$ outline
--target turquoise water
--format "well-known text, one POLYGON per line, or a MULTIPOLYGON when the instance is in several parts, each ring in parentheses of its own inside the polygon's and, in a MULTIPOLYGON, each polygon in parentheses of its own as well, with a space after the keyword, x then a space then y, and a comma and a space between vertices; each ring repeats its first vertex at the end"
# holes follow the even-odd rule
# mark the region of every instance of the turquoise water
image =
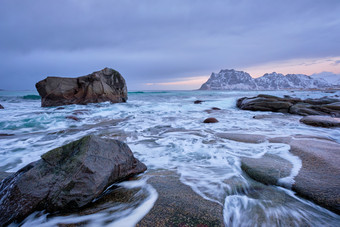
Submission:
MULTIPOLYGON (((227 226, 253 226, 260 223, 264 226, 276 226, 279 219, 282 226, 288 225, 292 219, 295 226, 334 226, 340 223, 340 217, 316 205, 295 196, 293 192, 279 188, 270 189, 274 195, 287 197, 286 202, 277 202, 273 196, 263 195, 263 198, 255 198, 249 194, 233 194, 233 185, 228 184, 230 179, 238 179, 246 188, 249 182, 242 177, 239 158, 243 156, 254 156, 269 152, 280 152, 288 155, 289 146, 284 144, 250 144, 237 142, 217 137, 217 133, 228 132, 258 134, 270 136, 305 135, 324 137, 340 142, 340 130, 307 126, 299 123, 300 116, 277 113, 260 113, 240 110, 235 107, 237 98, 248 96, 254 96, 260 93, 266 93, 280 96, 287 95, 303 98, 310 98, 334 95, 340 95, 339 91, 333 95, 319 91, 308 92, 298 91, 294 92, 286 91, 267 92, 249 91, 129 91, 127 103, 112 104, 107 102, 98 104, 64 106, 64 110, 55 107, 41 108, 37 91, 0 91, 0 103, 6 108, 0 112, 0 171, 14 172, 33 161, 38 160, 43 153, 89 134, 95 134, 105 137, 119 139, 127 143, 136 156, 148 166, 149 171, 162 169, 175 170, 181 177, 181 181, 192 188, 199 195, 224 207, 224 218, 227 226), (259 114, 274 114, 275 118, 254 120, 253 116, 259 114), (219 124, 202 124, 203 120, 208 117, 214 117, 219 120, 219 124), (255 214, 265 213, 266 218, 261 220, 255 214), (221 111, 206 112, 213 107, 219 107, 221 111), (79 121, 69 120, 68 116, 78 117, 79 121), (205 100, 202 104, 194 104, 194 100, 205 100), (234 223, 228 223, 231 218, 234 223)), ((33 214, 22 223, 27 226, 56 226, 60 223, 72 223, 86 221, 92 226, 117 226, 128 217, 132 226, 150 209, 158 194, 142 177, 141 181, 121 186, 128 188, 138 187, 145 195, 143 199, 102 210, 94 215, 50 216, 43 212, 33 214)))

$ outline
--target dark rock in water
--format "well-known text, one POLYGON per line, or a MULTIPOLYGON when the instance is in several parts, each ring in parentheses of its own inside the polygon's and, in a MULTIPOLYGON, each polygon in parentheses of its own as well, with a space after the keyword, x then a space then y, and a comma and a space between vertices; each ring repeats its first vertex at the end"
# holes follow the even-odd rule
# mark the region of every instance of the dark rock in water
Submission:
POLYGON ((310 104, 306 103, 299 103, 295 105, 294 105, 289 109, 289 113, 293 114, 302 115, 300 116, 317 115, 322 115, 326 113, 319 111, 313 108, 314 106, 310 104))
POLYGON ((123 180, 130 176, 146 171, 146 166, 135 158, 128 146, 124 143, 117 140, 103 139, 96 136, 86 136, 81 139, 50 151, 44 154, 41 159, 26 166, 0 183, 0 226, 6 225, 16 220, 21 220, 34 211, 44 209, 49 212, 73 210, 84 206, 88 204, 97 197, 110 185, 115 182, 123 180))
POLYGON ((4 109, 4 108, 0 103, 0 109, 4 109))
POLYGON ((215 118, 208 118, 204 120, 203 123, 216 123, 219 121, 215 118))
POLYGON ((192 190, 190 187, 180 182, 179 177, 176 173, 168 171, 150 173, 147 175, 154 175, 148 181, 157 191, 159 195, 157 200, 152 209, 136 226, 140 227, 145 226, 212 226, 224 226, 223 215, 223 206, 214 202, 209 201, 203 198, 192 190))
POLYGON ((195 103, 193 104, 200 104, 205 101, 200 100, 197 100, 193 102, 195 103))
POLYGON ((340 118, 335 118, 328 116, 306 116, 299 120, 301 122, 308 125, 320 127, 328 127, 326 128, 333 127, 340 127, 340 118))
POLYGON ((0 137, 7 136, 13 136, 15 134, 12 134, 0 133, 0 137))
POLYGON ((56 110, 61 110, 66 108, 63 107, 60 107, 56 108, 56 110))
MULTIPOLYGON (((293 190, 303 197, 313 201, 318 204, 335 212, 340 215, 340 177, 339 179, 340 171, 340 144, 329 140, 313 138, 305 138, 301 137, 297 138, 285 137, 275 138, 268 140, 271 142, 280 143, 288 143, 291 147, 290 152, 294 155, 299 157, 302 162, 302 166, 294 180, 293 184, 291 186, 293 190)), ((279 179, 288 175, 292 169, 292 165, 278 156, 273 154, 266 154, 260 158, 255 159, 247 158, 242 158, 242 169, 250 176, 259 181, 267 184, 280 185, 285 187, 289 187, 289 185, 280 183, 279 179)))
POLYGON ((215 107, 210 108, 212 109, 205 110, 205 112, 210 113, 212 113, 220 110, 222 109, 215 107))
POLYGON ((80 121, 80 119, 74 116, 67 116, 64 118, 69 119, 76 121, 80 121))
POLYGON ((259 97, 249 98, 245 98, 239 99, 237 103, 237 107, 244 110, 261 111, 265 111, 280 112, 287 113, 289 108, 293 105, 292 103, 271 97, 263 97, 257 96, 259 97))
POLYGON ((332 98, 325 97, 318 99, 309 99, 303 100, 296 98, 287 97, 283 98, 278 97, 269 95, 260 95, 250 98, 244 97, 237 100, 237 107, 244 110, 259 111, 267 111, 287 113, 296 114, 304 116, 311 115, 321 115, 340 116, 340 100, 332 98))
POLYGON ((113 103, 126 102, 127 98, 127 87, 124 79, 119 72, 109 68, 104 69, 85 76, 74 78, 48 77, 35 85, 39 93, 42 98, 41 105, 43 107, 57 106, 75 104, 79 104, 96 103, 108 101, 113 103))

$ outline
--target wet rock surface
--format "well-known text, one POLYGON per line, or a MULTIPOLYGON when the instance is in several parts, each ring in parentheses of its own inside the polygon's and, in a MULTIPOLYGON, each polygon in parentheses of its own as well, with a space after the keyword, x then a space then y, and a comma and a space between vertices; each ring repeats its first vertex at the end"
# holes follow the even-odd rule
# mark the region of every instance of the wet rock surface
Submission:
MULTIPOLYGON (((299 194, 299 195, 335 212, 340 215, 340 165, 340 144, 332 141, 318 138, 287 137, 269 139, 270 142, 281 143, 285 143, 290 145, 290 153, 300 158, 302 162, 302 166, 294 180, 295 180, 291 188, 299 194)), ((280 184, 279 179, 285 176, 291 172, 292 166, 289 162, 276 155, 265 154, 265 155, 258 159, 246 158, 241 158, 242 168, 248 175, 254 179, 264 183, 269 184, 285 186, 285 185, 280 184)))
POLYGON ((206 200, 197 194, 188 186, 180 182, 179 177, 175 172, 167 171, 161 171, 159 172, 149 173, 148 175, 153 176, 147 181, 158 191, 158 198, 152 209, 150 211, 136 226, 140 227, 145 226, 224 226, 223 217, 223 207, 216 203, 206 200))
POLYGON ((16 220, 21 220, 34 211, 44 209, 49 212, 73 210, 85 206, 98 196, 110 185, 115 182, 123 180, 130 176, 146 171, 146 166, 135 158, 128 146, 124 143, 117 140, 103 139, 96 136, 86 136, 81 139, 50 151, 42 155, 41 159, 35 162, 29 164, 14 174, 4 179, 0 184, 0 195, 1 199, 0 208, 0 226, 6 225, 16 220))
POLYGON ((293 165, 288 161, 276 155, 272 154, 264 154, 260 159, 241 157, 241 168, 252 178, 257 181, 261 182, 265 184, 274 185, 279 185, 279 179, 289 176, 293 165))
POLYGON ((249 143, 260 143, 264 142, 267 138, 266 136, 254 134, 250 134, 232 133, 217 133, 216 135, 222 138, 223 138, 235 141, 249 143))
POLYGON ((215 118, 208 118, 204 120, 203 123, 216 123, 219 121, 215 118))
POLYGON ((37 83, 36 87, 41 97, 41 106, 44 107, 57 106, 75 104, 81 104, 96 103, 108 101, 113 103, 126 102, 127 98, 127 87, 124 79, 119 72, 109 68, 104 69, 85 76, 74 78, 49 77, 37 83))
POLYGON ((4 109, 4 108, 0 103, 0 109, 4 109))
POLYGON ((241 98, 237 100, 237 107, 244 110, 259 111, 267 111, 296 114, 304 116, 311 115, 327 115, 335 117, 340 115, 340 100, 335 98, 324 97, 319 99, 310 99, 302 100, 298 98, 293 98, 289 97, 283 98, 278 97, 269 95, 263 95, 261 94, 257 96, 249 98, 245 97, 241 98))
POLYGON ((340 127, 340 118, 338 118, 327 116, 306 116, 299 120, 301 122, 308 125, 320 127, 328 127, 326 128, 333 127, 340 127))

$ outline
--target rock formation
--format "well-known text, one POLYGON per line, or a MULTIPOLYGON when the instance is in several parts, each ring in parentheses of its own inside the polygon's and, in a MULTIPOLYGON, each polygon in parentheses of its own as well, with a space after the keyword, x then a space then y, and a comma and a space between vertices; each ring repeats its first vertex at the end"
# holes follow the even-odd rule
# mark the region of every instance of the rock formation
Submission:
POLYGON ((48 77, 35 85, 41 97, 41 106, 44 107, 78 104, 96 103, 108 101, 113 103, 126 102, 127 98, 127 87, 124 79, 120 74, 120 73, 110 68, 104 68, 103 70, 95 72, 86 76, 74 78, 48 77))
POLYGON ((21 220, 36 210, 46 210, 47 212, 62 211, 68 211, 82 207, 90 203, 97 197, 110 185, 115 182, 120 181, 128 177, 146 171, 146 166, 135 158, 128 146, 124 143, 117 140, 103 139, 96 136, 86 136, 81 139, 50 151, 42 155, 41 159, 35 162, 29 164, 14 174, 4 179, 0 184, 0 227, 17 220, 21 220))
POLYGON ((222 70, 218 73, 212 73, 209 79, 201 86, 200 90, 272 90, 295 89, 317 89, 338 86, 337 84, 333 84, 326 81, 320 78, 311 77, 306 75, 300 74, 288 74, 284 76, 283 74, 272 72, 274 73, 265 73, 262 77, 256 78, 252 78, 248 73, 241 71, 232 70, 222 70))
POLYGON ((287 113, 296 114, 303 116, 312 115, 328 115, 334 117, 340 117, 340 100, 332 98, 325 97, 318 99, 310 99, 302 100, 298 98, 288 98, 290 97, 282 98, 278 97, 269 95, 264 95, 260 94, 259 96, 248 98, 249 97, 244 97, 237 100, 237 107, 244 110, 259 111, 267 111, 287 113))
POLYGON ((306 116, 299 120, 301 122, 308 125, 323 127, 329 128, 332 127, 340 127, 340 118, 335 118, 328 116, 306 116))
MULTIPOLYGON (((340 161, 340 145, 332 141, 323 139, 303 137, 295 137, 270 138, 268 142, 279 143, 286 143, 290 145, 290 153, 300 158, 302 162, 302 166, 298 173, 294 178, 294 182, 291 186, 293 190, 303 197, 313 201, 320 205, 340 214, 340 178, 338 177, 340 173, 340 168, 338 164, 340 161)), ((289 188, 289 185, 283 184, 280 180, 290 175, 293 167, 291 163, 275 154, 266 154, 259 158, 249 158, 241 157, 242 168, 250 177, 265 184, 278 185, 289 188)))

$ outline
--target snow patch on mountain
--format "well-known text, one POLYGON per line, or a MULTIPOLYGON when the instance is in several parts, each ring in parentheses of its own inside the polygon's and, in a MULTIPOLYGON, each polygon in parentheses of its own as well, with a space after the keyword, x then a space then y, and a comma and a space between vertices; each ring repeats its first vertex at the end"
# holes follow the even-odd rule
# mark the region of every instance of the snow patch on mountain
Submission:
POLYGON ((320 72, 322 73, 312 74, 311 76, 312 78, 317 79, 321 79, 326 81, 331 84, 336 85, 340 85, 340 74, 335 74, 331 72, 320 72))

